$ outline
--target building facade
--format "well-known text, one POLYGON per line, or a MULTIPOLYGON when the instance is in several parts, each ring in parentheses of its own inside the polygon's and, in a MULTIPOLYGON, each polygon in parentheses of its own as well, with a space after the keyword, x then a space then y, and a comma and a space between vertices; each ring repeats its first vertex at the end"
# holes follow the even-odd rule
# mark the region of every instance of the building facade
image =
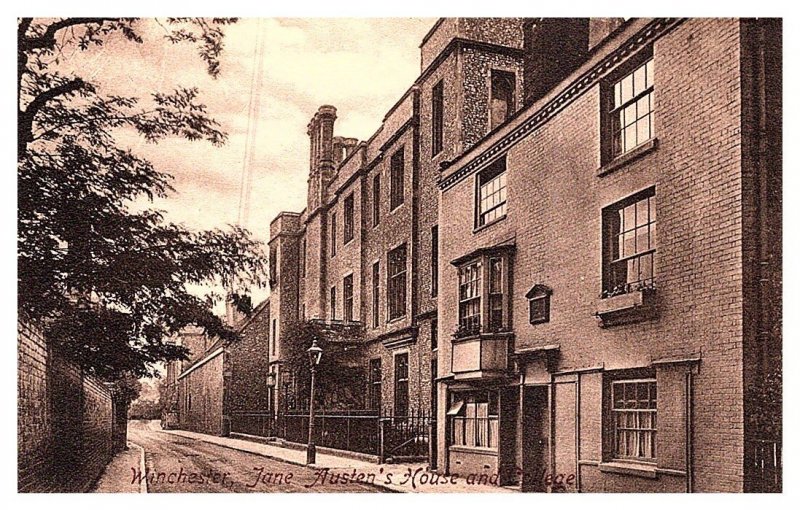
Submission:
MULTIPOLYGON (((498 472, 502 483, 533 491, 696 492, 759 490, 751 481, 758 464, 752 445, 764 431, 748 419, 764 411, 751 392, 780 367, 780 201, 781 197, 780 100, 780 22, 727 19, 634 19, 620 24, 569 26, 591 45, 561 80, 533 94, 523 111, 449 162, 441 171, 439 209, 440 252, 438 319, 441 331, 438 355, 438 452, 440 468, 451 473, 498 472), (598 38, 591 28, 607 28, 607 37, 598 38)), ((557 35, 558 29, 544 22, 526 53, 532 66, 553 47, 540 39, 557 35)), ((780 407, 767 410, 780 422, 780 407)))

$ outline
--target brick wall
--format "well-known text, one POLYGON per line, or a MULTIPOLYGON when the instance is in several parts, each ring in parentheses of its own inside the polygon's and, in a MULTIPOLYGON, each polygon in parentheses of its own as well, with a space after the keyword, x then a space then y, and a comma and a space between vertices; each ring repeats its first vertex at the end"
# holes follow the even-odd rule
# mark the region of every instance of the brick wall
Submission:
POLYGON ((124 430, 120 430, 115 414, 122 405, 116 405, 112 392, 100 381, 83 373, 77 366, 47 344, 37 329, 21 319, 18 323, 18 491, 23 492, 83 492, 90 488, 116 451, 120 449, 119 438, 124 436, 124 430))
POLYGON ((178 381, 179 395, 179 414, 180 428, 197 432, 215 435, 222 435, 224 431, 223 422, 223 367, 224 353, 212 355, 216 350, 212 349, 207 358, 203 358, 193 370, 190 367, 178 381))
POLYGON ((230 372, 230 380, 226 388, 226 395, 227 401, 226 412, 233 413, 241 411, 266 410, 268 406, 267 376, 269 372, 268 353, 268 345, 270 322, 269 304, 265 304, 258 307, 255 311, 255 315, 242 330, 240 339, 229 344, 227 348, 227 365, 226 372, 230 372))

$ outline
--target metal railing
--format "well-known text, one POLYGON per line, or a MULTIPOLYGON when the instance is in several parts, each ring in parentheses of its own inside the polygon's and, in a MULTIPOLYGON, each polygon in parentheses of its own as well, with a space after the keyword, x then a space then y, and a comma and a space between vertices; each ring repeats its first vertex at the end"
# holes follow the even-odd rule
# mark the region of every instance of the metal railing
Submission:
MULTIPOLYGON (((376 410, 320 410, 315 413, 315 441, 317 446, 368 454, 377 456, 381 462, 388 460, 420 460, 429 458, 432 437, 435 433, 435 423, 429 414, 412 412, 407 416, 382 415, 376 410)), ((273 437, 296 443, 305 444, 308 438, 309 414, 307 410, 286 410, 276 414, 266 411, 235 412, 231 414, 231 432, 264 437, 273 437)))
POLYGON ((782 492, 782 442, 778 440, 749 438, 745 442, 745 452, 747 492, 763 493, 782 492))

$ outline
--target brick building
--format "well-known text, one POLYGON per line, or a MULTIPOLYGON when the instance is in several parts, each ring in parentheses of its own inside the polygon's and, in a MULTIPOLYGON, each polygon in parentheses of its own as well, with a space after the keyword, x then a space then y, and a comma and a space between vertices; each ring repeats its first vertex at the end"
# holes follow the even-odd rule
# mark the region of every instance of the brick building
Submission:
POLYGON ((189 350, 190 356, 187 361, 169 363, 167 370, 167 384, 174 388, 172 395, 166 399, 172 401, 177 409, 179 428, 215 435, 227 435, 230 431, 231 416, 245 411, 271 409, 272 392, 268 384, 268 355, 269 299, 258 305, 247 318, 234 312, 230 302, 227 308, 227 320, 239 332, 239 340, 228 343, 218 338, 209 338, 200 328, 188 328, 179 335, 177 341, 189 350))
MULTIPOLYGON (((520 484, 524 490, 684 492, 761 490, 765 427, 750 418, 765 413, 780 421, 780 406, 765 409, 756 393, 766 376, 780 370, 781 256, 781 21, 718 19, 632 19, 623 23, 610 20, 537 20, 525 24, 524 106, 498 128, 484 127, 472 142, 447 155, 439 181, 439 254, 438 443, 439 469, 453 473, 498 472, 503 484, 520 484), (535 84, 537 68, 559 79, 535 84), (562 61, 552 64, 556 44, 562 61)), ((445 112, 445 124, 468 130, 466 109, 445 112)), ((422 141, 422 160, 431 158, 422 141)))

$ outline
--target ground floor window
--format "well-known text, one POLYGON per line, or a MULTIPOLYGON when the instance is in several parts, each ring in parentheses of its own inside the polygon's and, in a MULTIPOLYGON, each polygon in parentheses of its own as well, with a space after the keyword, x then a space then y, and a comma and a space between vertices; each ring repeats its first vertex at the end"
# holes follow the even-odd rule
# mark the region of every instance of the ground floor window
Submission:
POLYGON ((620 459, 639 460, 652 462, 656 459, 657 401, 657 387, 655 379, 624 379, 611 382, 611 408, 613 432, 614 457, 620 459))
POLYGON ((447 415, 451 422, 450 445, 471 448, 497 449, 498 441, 499 418, 498 413, 498 397, 496 389, 470 392, 455 392, 451 394, 450 405, 447 415))

